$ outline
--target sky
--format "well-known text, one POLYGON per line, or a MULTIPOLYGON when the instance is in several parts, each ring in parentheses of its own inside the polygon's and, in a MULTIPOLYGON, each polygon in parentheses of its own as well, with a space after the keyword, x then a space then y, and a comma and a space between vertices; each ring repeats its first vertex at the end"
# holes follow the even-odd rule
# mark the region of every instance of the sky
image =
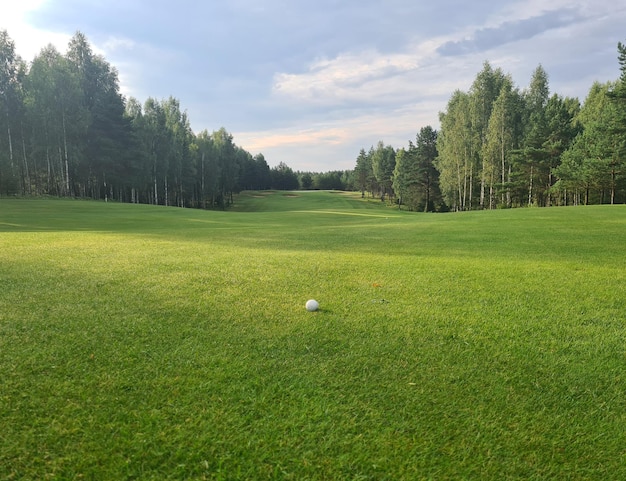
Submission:
POLYGON ((354 168, 359 151, 382 141, 396 148, 407 146, 423 126, 439 127, 439 115, 456 89, 468 91, 485 61, 511 75, 518 88, 525 89, 538 64, 548 73, 551 92, 584 100, 593 83, 618 79, 617 42, 626 42, 626 3, 612 0, 447 0, 431 1, 407 0, 122 0, 3 0, 0 10, 0 29, 6 29, 15 43, 17 53, 29 63, 45 45, 52 44, 64 54, 69 40, 76 31, 84 32, 93 49, 118 70, 122 95, 140 100, 176 98, 187 112, 194 132, 225 128, 234 136, 234 142, 254 155, 262 153, 271 167, 283 162, 296 171, 324 172, 354 168))

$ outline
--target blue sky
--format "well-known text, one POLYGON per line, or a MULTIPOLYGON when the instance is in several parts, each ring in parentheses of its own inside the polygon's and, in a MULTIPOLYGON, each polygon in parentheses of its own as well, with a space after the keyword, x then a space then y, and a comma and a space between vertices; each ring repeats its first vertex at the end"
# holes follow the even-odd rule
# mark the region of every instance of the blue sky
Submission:
POLYGON ((626 41, 626 4, 607 0, 440 1, 392 0, 230 0, 201 2, 188 0, 23 0, 0 7, 0 29, 6 29, 16 44, 17 52, 28 62, 49 42, 65 53, 68 40, 78 29, 86 35, 94 49, 118 69, 123 94, 144 101, 149 97, 163 99, 174 95, 189 115, 194 132, 224 128, 233 134, 235 142, 253 154, 263 152, 271 167, 283 161, 296 170, 324 171, 353 168, 360 148, 368 148, 381 140, 398 148, 406 145, 424 125, 438 126, 438 117, 455 89, 468 90, 485 60, 511 74, 520 88, 526 87, 534 70, 540 63, 549 75, 551 92, 584 100, 593 82, 618 79, 617 41, 626 41))

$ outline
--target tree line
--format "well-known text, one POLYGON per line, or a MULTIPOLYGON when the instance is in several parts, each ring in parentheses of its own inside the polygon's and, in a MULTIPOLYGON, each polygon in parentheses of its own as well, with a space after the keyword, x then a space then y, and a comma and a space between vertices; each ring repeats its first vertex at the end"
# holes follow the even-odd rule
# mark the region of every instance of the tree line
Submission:
POLYGON ((414 210, 432 211, 486 209, 526 206, 574 205, 597 203, 624 203, 626 199, 626 177, 624 171, 626 159, 626 46, 619 41, 617 49, 621 75, 617 81, 593 84, 583 104, 577 99, 550 93, 548 75, 541 65, 535 69, 528 87, 522 91, 515 85, 511 76, 485 62, 468 92, 458 90, 453 93, 444 111, 439 114, 440 130, 436 131, 430 126, 420 129, 415 142, 397 150, 381 142, 367 151, 362 148, 356 160, 355 185, 357 190, 414 210))
MULTIPOLYGON (((71 39, 65 55, 49 44, 28 64, 16 54, 14 43, 6 31, 0 31, 0 195, 42 195, 65 196, 199 208, 227 207, 233 200, 233 194, 242 190, 299 189, 302 176, 283 163, 270 169, 263 154, 253 155, 235 144, 232 135, 224 128, 211 132, 204 130, 197 134, 192 131, 188 116, 174 96, 164 100, 149 98, 142 104, 135 98, 124 98, 120 91, 117 71, 101 56, 94 53, 85 35, 78 31, 71 39)), ((319 174, 309 175, 310 186, 319 181, 319 174)))
POLYGON ((227 207, 240 190, 273 190, 320 189, 357 190, 412 210, 431 211, 484 209, 503 207, 622 203, 626 201, 624 162, 626 151, 626 46, 618 42, 618 60, 622 74, 617 81, 593 84, 583 105, 579 100, 550 93, 548 75, 540 65, 534 71, 529 86, 521 91, 509 75, 485 62, 468 91, 454 91, 441 115, 439 132, 429 126, 422 128, 408 146, 396 149, 382 142, 359 152, 354 170, 321 173, 295 172, 284 163, 270 169, 262 153, 254 156, 234 143, 233 136, 225 129, 193 133, 188 116, 176 98, 139 100, 121 96, 117 71, 102 56, 94 54, 85 36, 79 31, 72 38, 64 55, 49 44, 28 64, 15 53, 15 45, 6 31, 0 31, 0 195, 55 195, 200 208, 227 207))

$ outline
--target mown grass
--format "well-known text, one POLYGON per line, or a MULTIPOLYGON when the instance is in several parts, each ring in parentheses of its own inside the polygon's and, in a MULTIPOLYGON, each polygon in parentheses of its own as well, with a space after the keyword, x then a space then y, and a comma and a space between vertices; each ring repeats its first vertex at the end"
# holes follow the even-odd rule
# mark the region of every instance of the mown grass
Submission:
POLYGON ((625 206, 535 209, 451 214, 409 214, 351 194, 258 192, 239 196, 234 212, 208 212, 148 206, 48 200, 1 200, 0 214, 0 479, 626 479, 626 210, 625 206), (303 307, 309 297, 319 300, 322 310, 310 314, 303 307))

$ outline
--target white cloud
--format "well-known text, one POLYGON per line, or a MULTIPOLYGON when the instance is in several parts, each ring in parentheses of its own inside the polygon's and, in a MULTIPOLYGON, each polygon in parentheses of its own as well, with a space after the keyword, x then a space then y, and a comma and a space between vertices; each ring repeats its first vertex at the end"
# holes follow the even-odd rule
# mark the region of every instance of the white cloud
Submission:
POLYGON ((524 20, 544 14, 547 12, 559 10, 576 10, 582 16, 589 18, 598 17, 614 13, 618 11, 624 11, 624 7, 612 0, 551 0, 549 3, 544 0, 521 0, 505 6, 504 8, 492 15, 485 26, 492 27, 510 20, 524 20))
POLYGON ((254 153, 263 152, 271 165, 283 160, 292 167, 325 170, 338 165, 352 167, 359 150, 382 140, 396 147, 404 146, 424 125, 438 126, 438 112, 444 109, 454 89, 468 90, 485 60, 509 73, 523 89, 539 62, 547 69, 554 92, 583 97, 593 80, 612 80, 618 73, 615 43, 624 39, 623 26, 626 19, 626 6, 612 0, 507 0, 497 3, 487 0, 471 3, 445 0, 434 6, 406 0, 390 2, 332 2, 312 3, 236 0, 199 5, 189 0, 172 9, 170 3, 120 0, 2 0, 0 28, 6 28, 22 58, 29 61, 49 42, 65 53, 71 34, 57 33, 52 25, 69 25, 87 33, 94 52, 102 54, 119 71, 121 91, 142 101, 149 96, 163 98, 173 94, 189 112, 194 130, 212 129, 223 125, 233 132, 237 144, 254 153), (442 57, 440 47, 449 43, 469 46, 459 54, 442 57), (176 21, 178 15, 187 15, 185 23, 176 21), (520 28, 514 36, 511 27, 520 28), (471 48, 478 41, 480 49, 471 48))
MULTIPOLYGON (((529 80, 533 69, 541 63, 551 72, 551 67, 558 70, 576 48, 571 38, 577 38, 576 32, 594 31, 596 24, 607 25, 603 19, 610 10, 608 2, 560 0, 547 4, 542 0, 525 0, 494 10, 476 25, 465 25, 456 31, 427 39, 418 39, 393 53, 382 53, 376 50, 350 51, 312 62, 299 72, 279 72, 274 75, 272 93, 275 102, 295 106, 305 112, 310 106, 324 112, 316 115, 318 121, 304 121, 304 127, 292 126, 276 130, 235 133, 235 138, 245 148, 255 152, 262 151, 273 164, 283 160, 289 165, 315 162, 319 170, 327 170, 338 164, 342 168, 351 168, 360 148, 366 148, 380 140, 399 148, 406 145, 424 125, 438 126, 437 113, 445 109, 448 100, 455 89, 468 90, 485 60, 509 73, 522 89, 529 80), (441 56, 438 49, 449 42, 462 42, 473 38, 481 31, 503 29, 516 23, 534 28, 532 32, 511 39, 504 34, 505 43, 486 44, 483 49, 449 57, 441 56), (320 114, 331 120, 319 121, 320 114)), ((566 82, 556 85, 556 92, 566 95, 584 96, 585 86, 571 78, 566 82)))
POLYGON ((357 89, 365 84, 375 83, 385 78, 405 73, 418 68, 418 58, 405 54, 396 54, 386 56, 374 51, 342 54, 333 59, 319 59, 309 66, 308 72, 301 74, 278 73, 275 77, 274 84, 274 91, 279 94, 310 101, 323 100, 326 96, 328 100, 349 99, 359 94, 357 89))
POLYGON ((108 54, 114 53, 118 51, 124 51, 133 50, 136 46, 136 42, 129 38, 116 36, 111 36, 104 41, 101 46, 102 50, 108 54))
POLYGON ((310 64, 304 73, 278 73, 274 76, 273 95, 277 100, 301 102, 328 107, 361 103, 373 105, 392 102, 405 104, 429 96, 445 95, 460 86, 458 75, 451 76, 446 73, 447 61, 440 62, 436 53, 438 46, 445 42, 446 38, 438 38, 406 46, 403 52, 387 54, 372 50, 343 53, 332 59, 321 59, 310 64))
POLYGON ((42 8, 50 0, 21 0, 17 2, 4 2, 0 19, 0 29, 6 29, 9 35, 15 43, 16 52, 26 61, 30 61, 40 52, 42 48, 49 44, 53 45, 61 52, 65 51, 71 35, 36 28, 28 23, 28 15, 42 8))
MULTIPOLYGON (((374 50, 344 52, 331 59, 320 59, 308 65, 303 72, 279 72, 274 75, 272 93, 276 101, 287 101, 330 108, 361 103, 372 105, 400 105, 426 98, 449 96, 457 88, 468 89, 485 59, 501 65, 505 71, 509 70, 498 50, 498 35, 494 36, 494 45, 489 45, 488 38, 483 39, 483 47, 455 54, 449 59, 442 55, 442 46, 473 43, 477 35, 494 31, 504 40, 516 44, 528 40, 524 35, 529 37, 542 34, 541 29, 560 28, 581 18, 572 13, 578 11, 587 14, 591 3, 587 1, 556 0, 548 5, 542 0, 524 0, 504 7, 484 17, 484 21, 477 25, 466 25, 454 32, 426 39, 419 39, 394 53, 384 53, 374 50), (509 27, 517 23, 522 27, 528 24, 536 33, 519 31, 519 39, 510 39, 509 27), (532 19, 538 19, 536 24, 532 23, 532 19)), ((506 61, 514 64, 521 61, 522 55, 506 55, 506 61)), ((535 67, 540 61, 532 62, 535 67)))
POLYGON ((354 167, 354 161, 361 147, 366 149, 380 140, 396 148, 407 146, 409 140, 413 140, 421 127, 429 125, 437 128, 438 122, 432 115, 446 105, 436 101, 426 101, 391 110, 361 114, 334 120, 313 123, 307 122, 305 126, 298 125, 277 129, 233 133, 236 143, 252 153, 262 152, 272 166, 282 161, 290 165, 297 165, 297 169, 320 171, 339 169, 350 169, 354 167))

